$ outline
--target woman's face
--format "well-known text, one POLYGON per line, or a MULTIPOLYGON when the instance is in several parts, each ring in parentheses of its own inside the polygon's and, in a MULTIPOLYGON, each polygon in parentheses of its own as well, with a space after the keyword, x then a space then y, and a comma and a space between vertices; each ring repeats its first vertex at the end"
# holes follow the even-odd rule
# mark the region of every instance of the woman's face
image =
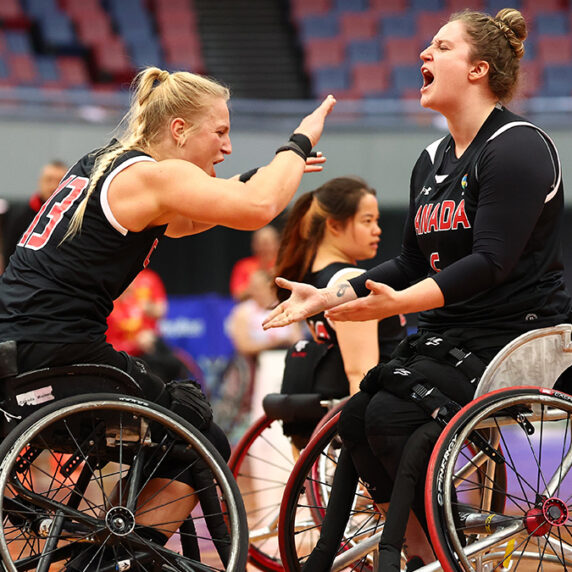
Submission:
POLYGON ((376 255, 379 243, 381 232, 379 225, 379 212, 378 203, 376 197, 368 193, 361 197, 356 214, 347 223, 342 232, 342 243, 345 252, 354 260, 364 260, 372 258, 376 255))
POLYGON ((227 103, 222 97, 213 100, 212 105, 202 118, 197 129, 190 132, 181 147, 182 158, 196 165, 212 176, 216 176, 214 166, 224 160, 225 156, 232 152, 230 137, 230 121, 227 103))
POLYGON ((473 67, 470 59, 471 45, 465 32, 465 24, 457 20, 448 23, 442 27, 433 39, 431 43, 420 55, 423 62, 421 69, 424 81, 421 91, 421 106, 433 109, 447 115, 448 111, 457 109, 463 101, 463 96, 469 85, 469 72, 473 67))

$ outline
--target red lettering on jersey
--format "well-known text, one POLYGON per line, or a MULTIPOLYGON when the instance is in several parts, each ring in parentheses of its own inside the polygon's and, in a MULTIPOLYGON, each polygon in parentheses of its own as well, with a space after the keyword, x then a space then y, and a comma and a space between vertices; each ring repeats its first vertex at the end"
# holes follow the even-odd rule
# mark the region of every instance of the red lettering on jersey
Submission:
POLYGON ((325 342, 323 341, 330 342, 330 337, 325 325, 321 320, 317 321, 309 320, 309 328, 311 332, 313 339, 317 342, 325 342))
POLYGON ((430 264, 432 268, 435 272, 439 272, 441 271, 437 266, 438 263, 440 259, 439 254, 440 253, 435 252, 430 255, 430 264))
POLYGON ((150 258, 157 246, 159 241, 156 237, 145 259, 143 264, 143 268, 147 267, 150 261, 150 258))
POLYGON ((451 225, 453 230, 455 230, 461 226, 464 228, 470 228, 470 224, 466 215, 465 208, 465 200, 463 199, 459 204, 456 209, 451 225))
POLYGON ((439 227, 439 204, 436 204, 434 207, 429 220, 427 232, 436 231, 440 230, 439 227))
POLYGON ((41 249, 48 241, 57 226, 63 218, 64 213, 68 210, 78 198, 86 187, 89 181, 87 178, 74 176, 70 176, 64 181, 60 185, 54 193, 54 195, 65 188, 70 188, 70 192, 61 200, 57 201, 48 200, 43 206, 34 219, 20 240, 18 245, 35 250, 41 249), (49 218, 49 222, 45 226, 41 234, 33 231, 44 214, 49 218))
POLYGON ((439 222, 439 230, 446 231, 451 229, 452 216, 456 206, 454 201, 450 200, 444 200, 441 206, 441 214, 439 222))
POLYGON ((415 222, 416 234, 420 235, 428 232, 428 225, 433 205, 434 204, 430 203, 420 207, 415 218, 415 222))

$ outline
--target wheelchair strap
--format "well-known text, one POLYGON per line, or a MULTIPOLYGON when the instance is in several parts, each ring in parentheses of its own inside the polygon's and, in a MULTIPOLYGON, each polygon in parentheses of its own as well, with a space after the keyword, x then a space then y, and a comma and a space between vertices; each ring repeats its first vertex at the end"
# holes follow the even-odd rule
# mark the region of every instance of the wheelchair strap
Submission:
POLYGON ((446 360, 450 362, 463 373, 465 374, 473 385, 477 383, 485 369, 486 366, 474 353, 466 351, 455 343, 443 337, 428 333, 424 333, 415 339, 411 340, 410 344, 414 352, 418 354, 427 356, 439 360, 446 360))

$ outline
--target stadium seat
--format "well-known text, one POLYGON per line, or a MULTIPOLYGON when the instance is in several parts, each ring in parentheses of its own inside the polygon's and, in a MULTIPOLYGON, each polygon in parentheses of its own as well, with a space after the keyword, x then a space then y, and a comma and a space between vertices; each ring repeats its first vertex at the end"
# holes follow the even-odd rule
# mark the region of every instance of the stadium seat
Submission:
MULTIPOLYGON (((507 8, 507 0, 486 0, 485 11, 490 14, 494 16, 502 9, 507 8)), ((510 7, 520 10, 522 9, 522 0, 510 0, 510 7)))
POLYGON ((565 64, 563 65, 549 65, 545 66, 543 76, 543 83, 540 92, 541 95, 546 96, 570 96, 572 93, 572 64, 565 64))
POLYGON ((32 46, 29 34, 25 31, 19 30, 7 30, 4 35, 6 49, 11 52, 16 53, 32 53, 32 46))
POLYGON ((38 72, 35 59, 32 55, 24 53, 17 54, 9 54, 7 57, 7 62, 10 79, 17 85, 24 86, 28 86, 37 85, 39 82, 38 72))
POLYGON ((393 14, 398 14, 403 13, 407 10, 408 6, 408 0, 370 0, 370 10, 374 11, 378 17, 379 16, 393 14))
POLYGON ((375 13, 371 11, 365 11, 363 12, 347 12, 339 15, 339 25, 340 35, 346 40, 377 38, 379 33, 378 26, 378 19, 375 13))
POLYGON ((19 1, 20 0, 2 0, 0 3, 0 28, 4 29, 13 28, 22 28, 26 29, 30 27, 30 21, 23 9, 19 1))
POLYGON ((87 12, 75 20, 74 24, 78 39, 82 43, 86 46, 90 47, 103 41, 107 38, 113 38, 115 34, 110 21, 108 15, 102 12, 87 12))
POLYGON ((333 0, 333 7, 335 11, 342 12, 360 12, 368 9, 369 5, 368 0, 333 0))
POLYGON ((450 15, 448 11, 442 10, 433 12, 421 11, 417 13, 417 34, 423 46, 428 45, 441 27, 446 24, 450 15))
POLYGON ((350 65, 359 62, 376 62, 380 60, 382 56, 380 44, 379 40, 376 38, 371 39, 361 40, 355 40, 348 42, 346 49, 346 57, 350 65))
POLYGON ((314 96, 320 98, 330 93, 338 94, 340 92, 346 90, 350 87, 348 68, 343 65, 337 67, 317 69, 313 71, 312 76, 313 81, 312 85, 314 96))
POLYGON ((327 14, 330 12, 332 5, 332 0, 313 0, 311 3, 306 0, 291 0, 290 5, 290 13, 292 20, 296 23, 300 22, 303 19, 312 16, 318 16, 327 14))
POLYGON ((351 72, 352 86, 361 97, 376 97, 381 96, 386 92, 390 85, 390 77, 389 68, 386 63, 378 62, 376 63, 358 63, 353 66, 351 72))
MULTIPOLYGON (((548 12, 559 12, 563 7, 561 0, 521 0, 520 10, 529 18, 534 16, 539 13, 548 12)), ((515 7, 511 2, 511 7, 515 7)))
POLYGON ((417 96, 419 95, 419 90, 422 84, 422 78, 419 65, 412 65, 400 66, 393 66, 392 73, 392 83, 398 93, 412 92, 412 90, 416 90, 417 96))
MULTIPOLYGON (((467 8, 467 4, 466 0, 445 0, 444 3, 445 10, 450 14, 456 12, 461 11, 467 8)), ((472 0, 470 4, 471 9, 481 11, 485 10, 485 0, 472 0)))
POLYGON ((568 14, 562 11, 549 13, 545 12, 540 12, 535 15, 533 22, 533 26, 534 32, 538 35, 553 35, 557 36, 569 34, 569 21, 568 14))
POLYGON ((400 37, 412 37, 416 35, 417 29, 415 13, 406 12, 401 14, 391 14, 382 16, 380 20, 380 32, 383 37, 397 36, 400 37))
POLYGON ((339 25, 337 15, 333 13, 326 13, 328 14, 304 17, 300 22, 300 35, 303 41, 306 41, 311 38, 321 38, 338 36, 339 32, 339 25))
POLYGON ((442 11, 444 8, 444 4, 443 0, 410 0, 409 8, 413 11, 442 11))
POLYGON ((560 36, 539 36, 536 41, 536 54, 538 61, 544 65, 555 64, 568 64, 572 63, 572 37, 569 35, 562 35, 560 36))
POLYGON ((104 41, 94 46, 93 53, 98 77, 98 81, 105 83, 113 82, 117 83, 131 80, 134 75, 134 70, 129 59, 123 40, 117 36, 111 39, 108 38, 104 41))
POLYGON ((421 49, 425 46, 415 38, 390 37, 383 40, 384 59, 392 65, 421 65, 420 58, 421 49))
POLYGON ((310 73, 319 68, 332 67, 336 67, 342 64, 345 60, 345 42, 340 36, 330 38, 310 38, 304 45, 304 62, 306 70, 310 73))
POLYGON ((61 82, 65 88, 86 88, 90 86, 91 80, 89 72, 84 58, 69 56, 57 56, 57 65, 59 70, 61 82))

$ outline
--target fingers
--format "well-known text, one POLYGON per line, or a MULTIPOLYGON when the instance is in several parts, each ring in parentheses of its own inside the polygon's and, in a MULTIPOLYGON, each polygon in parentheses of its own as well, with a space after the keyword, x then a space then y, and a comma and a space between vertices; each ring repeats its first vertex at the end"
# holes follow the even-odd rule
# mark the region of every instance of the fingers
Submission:
POLYGON ((331 94, 329 94, 323 101, 319 107, 318 109, 324 112, 325 115, 329 114, 333 109, 337 101, 336 101, 335 97, 331 94))
POLYGON ((282 288, 283 288, 287 289, 291 291, 293 286, 291 282, 281 277, 276 277, 275 280, 276 285, 282 288))

